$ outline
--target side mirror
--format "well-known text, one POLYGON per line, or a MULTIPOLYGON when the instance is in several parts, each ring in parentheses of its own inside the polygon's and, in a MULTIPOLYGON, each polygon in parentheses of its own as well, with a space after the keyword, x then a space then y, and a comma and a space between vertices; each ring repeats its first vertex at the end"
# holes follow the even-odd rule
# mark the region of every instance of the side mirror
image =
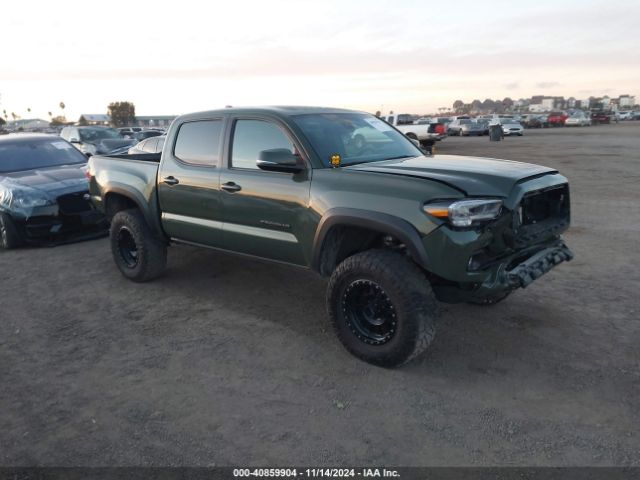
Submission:
POLYGON ((260 152, 256 164, 261 170, 294 173, 300 172, 304 168, 298 164, 298 157, 294 155, 291 151, 285 148, 277 149, 264 150, 260 152))
POLYGON ((79 139, 74 137, 73 136, 70 140, 70 143, 74 144, 78 144, 81 143, 79 139))

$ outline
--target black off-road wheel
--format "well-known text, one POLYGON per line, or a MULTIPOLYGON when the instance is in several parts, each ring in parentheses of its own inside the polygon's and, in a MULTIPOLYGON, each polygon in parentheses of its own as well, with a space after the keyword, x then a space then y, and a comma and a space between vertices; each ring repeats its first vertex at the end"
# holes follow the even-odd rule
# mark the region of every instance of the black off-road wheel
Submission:
POLYGON ((338 266, 330 278, 326 296, 328 314, 337 337, 348 351, 357 357, 372 364, 385 367, 395 367, 408 362, 427 350, 435 335, 435 321, 438 311, 438 305, 429 283, 422 271, 408 258, 398 253, 385 250, 370 250, 350 256, 338 266))
POLYGON ((156 278, 162 274, 166 266, 167 250, 166 243, 156 237, 149 227, 140 211, 133 209, 118 212, 111 221, 110 234, 110 243, 114 261, 123 275, 130 280, 137 282, 145 282, 156 278))
POLYGON ((0 248, 7 249, 15 248, 21 246, 23 243, 22 239, 10 215, 3 212, 0 215, 0 248))

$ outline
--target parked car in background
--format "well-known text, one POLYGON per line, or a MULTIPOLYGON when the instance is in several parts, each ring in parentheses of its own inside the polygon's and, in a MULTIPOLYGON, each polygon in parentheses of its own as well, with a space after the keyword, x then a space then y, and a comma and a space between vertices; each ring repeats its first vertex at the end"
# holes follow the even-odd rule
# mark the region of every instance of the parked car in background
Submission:
POLYGON ((504 136, 524 136, 524 129, 520 123, 516 121, 512 118, 499 118, 497 122, 501 126, 504 136))
POLYGON ((395 115, 391 114, 391 115, 381 117, 382 120, 393 126, 409 138, 420 142, 420 145, 424 147, 430 147, 436 141, 441 139, 442 135, 435 132, 435 128, 431 128, 431 125, 413 123, 413 116, 406 114, 401 114, 395 115))
POLYGON ((558 111, 559 112, 552 112, 548 115, 547 120, 548 126, 555 127, 564 126, 565 122, 568 117, 567 113, 558 111))
POLYGON ((528 114, 523 116, 520 122, 524 128, 545 128, 549 126, 548 121, 548 116, 539 114, 528 114))
POLYGON ((147 138, 156 137, 165 134, 161 131, 153 129, 154 130, 151 129, 147 130, 143 130, 139 132, 137 132, 133 135, 133 139, 137 140, 139 142, 147 138))
POLYGON ((126 138, 133 138, 134 134, 139 132, 142 131, 142 127, 123 127, 118 129, 118 131, 120 135, 126 138))
POLYGON ((476 118, 475 121, 480 128, 482 128, 482 134, 484 135, 488 135, 489 133, 489 127, 490 123, 491 123, 489 118, 476 118))
POLYGON ((583 114, 575 114, 567 118, 565 122, 565 126, 591 126, 592 124, 591 118, 583 114))
POLYGON ((629 120, 633 119, 633 111, 628 110, 626 111, 620 111, 617 113, 618 115, 619 120, 629 120))
POLYGON ((611 122, 611 116, 610 112, 600 111, 592 111, 590 115, 591 121, 593 125, 604 124, 610 124, 611 122))
POLYGON ((436 119, 437 123, 443 124, 446 128, 451 121, 452 120, 448 117, 439 117, 436 119))
POLYGON ((0 247, 6 249, 20 246, 25 243, 54 243, 83 238, 92 238, 106 233, 107 225, 105 217, 90 202, 88 180, 85 175, 87 158, 69 143, 57 136, 38 134, 11 134, 0 137, 0 247))
POLYGON ((484 131, 484 127, 476 122, 468 118, 461 119, 457 119, 453 121, 448 125, 447 132, 450 135, 466 136, 477 135, 475 136, 483 135, 484 131))
POLYGON ((118 130, 112 128, 97 126, 69 126, 62 129, 60 137, 69 142, 88 157, 97 154, 108 154, 121 147, 134 144, 134 140, 123 138, 118 130))
POLYGON ((134 146, 129 148, 126 153, 131 154, 154 153, 161 153, 164 143, 166 136, 162 136, 150 137, 140 142, 134 146))

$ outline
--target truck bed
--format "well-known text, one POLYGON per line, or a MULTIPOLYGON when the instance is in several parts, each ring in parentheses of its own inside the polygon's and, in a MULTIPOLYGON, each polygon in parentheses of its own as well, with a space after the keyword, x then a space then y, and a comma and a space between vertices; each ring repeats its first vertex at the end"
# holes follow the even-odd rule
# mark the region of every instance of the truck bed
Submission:
POLYGON ((161 153, 146 153, 142 154, 123 154, 103 155, 99 157, 104 158, 108 158, 128 160, 146 161, 151 162, 159 163, 161 158, 161 153))

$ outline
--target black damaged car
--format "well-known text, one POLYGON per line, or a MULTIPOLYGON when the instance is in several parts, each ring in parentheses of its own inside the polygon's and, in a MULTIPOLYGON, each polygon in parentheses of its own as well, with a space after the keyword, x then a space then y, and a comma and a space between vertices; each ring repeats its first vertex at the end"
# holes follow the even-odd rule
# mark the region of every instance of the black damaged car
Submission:
POLYGON ((86 172, 87 158, 68 142, 54 135, 10 134, 0 137, 0 248, 14 248, 24 244, 52 244, 100 236, 106 233, 108 225, 106 219, 90 202, 86 172))

